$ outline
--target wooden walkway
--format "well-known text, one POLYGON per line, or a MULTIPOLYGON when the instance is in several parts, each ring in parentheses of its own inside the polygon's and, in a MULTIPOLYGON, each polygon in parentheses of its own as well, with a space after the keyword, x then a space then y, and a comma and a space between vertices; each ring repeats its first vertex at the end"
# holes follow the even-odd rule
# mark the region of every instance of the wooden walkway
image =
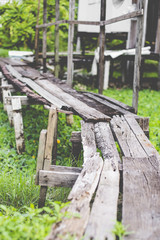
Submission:
MULTIPOLYGON (((73 187, 68 197, 71 202, 67 210, 69 213, 73 213, 70 218, 66 218, 60 223, 53 225, 52 230, 47 239, 68 239, 72 236, 76 239, 82 239, 113 240, 115 239, 112 233, 117 216, 121 216, 122 223, 126 226, 128 226, 127 231, 131 233, 123 238, 126 240, 159 240, 160 232, 160 177, 159 168, 160 156, 150 142, 146 136, 148 133, 148 118, 141 118, 134 114, 132 108, 113 99, 97 94, 85 92, 78 92, 70 88, 50 74, 41 74, 36 70, 28 66, 25 63, 8 59, 0 59, 0 69, 3 74, 1 89, 2 88, 4 104, 9 114, 14 113, 14 125, 16 125, 15 118, 19 108, 15 108, 14 99, 10 92, 13 85, 27 95, 27 97, 20 98, 21 103, 30 104, 34 103, 52 106, 50 110, 48 126, 48 130, 42 130, 40 137, 37 170, 36 183, 41 186, 41 198, 45 196, 48 186, 58 186, 73 187), (82 169, 73 167, 67 167, 52 165, 52 149, 54 145, 57 120, 57 110, 69 114, 74 113, 82 117, 81 128, 81 142, 83 146, 83 156, 84 161, 82 169), (11 99, 12 105, 5 101, 11 99), (117 150, 117 144, 119 145, 120 151, 117 150), (97 150, 101 150, 101 154, 97 150)), ((43 203, 45 199, 41 199, 43 203)))

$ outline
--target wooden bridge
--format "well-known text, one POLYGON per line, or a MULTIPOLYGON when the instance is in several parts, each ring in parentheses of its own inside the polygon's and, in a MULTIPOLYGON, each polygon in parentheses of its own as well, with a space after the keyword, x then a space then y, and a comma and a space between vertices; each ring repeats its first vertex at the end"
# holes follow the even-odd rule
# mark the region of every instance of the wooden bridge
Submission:
POLYGON ((21 111, 21 104, 42 104, 48 107, 50 110, 47 130, 42 130, 40 136, 37 166, 36 184, 41 186, 39 206, 43 206, 45 202, 45 198, 48 186, 52 186, 73 187, 67 199, 71 201, 67 210, 71 214, 70 218, 66 218, 60 223, 53 225, 52 230, 47 239, 70 239, 71 235, 74 239, 83 239, 111 240, 115 239, 112 233, 117 216, 121 214, 121 218, 123 225, 128 226, 127 231, 131 233, 123 239, 128 240, 159 240, 160 232, 160 177, 159 168, 160 156, 152 145, 147 137, 148 133, 149 119, 140 117, 133 113, 133 108, 108 97, 93 93, 83 92, 78 92, 70 88, 64 83, 55 78, 52 74, 44 73, 43 74, 29 66, 24 62, 0 58, 0 69, 2 73, 1 87, 3 96, 4 106, 8 114, 11 124, 14 124, 17 147, 17 150, 20 154, 24 149, 23 126, 21 111), (82 118, 81 127, 81 134, 78 134, 79 138, 75 144, 83 144, 83 158, 84 160, 82 168, 57 166, 55 160, 53 165, 52 149, 54 148, 56 140, 57 112, 63 112, 69 116, 76 114, 82 118), (11 92, 17 89, 26 94, 26 96, 12 96, 11 92), (119 145, 120 151, 117 150, 117 144, 119 145), (101 154, 97 150, 101 150, 101 154))

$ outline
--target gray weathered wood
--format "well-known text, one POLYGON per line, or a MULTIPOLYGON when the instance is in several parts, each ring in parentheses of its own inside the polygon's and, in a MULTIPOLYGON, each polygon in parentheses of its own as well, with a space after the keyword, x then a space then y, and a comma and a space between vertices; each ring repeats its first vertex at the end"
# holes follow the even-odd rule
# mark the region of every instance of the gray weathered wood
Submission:
MULTIPOLYGON (((7 68, 11 73, 14 76, 20 81, 27 84, 30 87, 38 93, 48 101, 54 105, 56 107, 61 109, 62 108, 67 109, 71 109, 71 107, 67 104, 63 102, 59 99, 51 94, 43 88, 39 85, 41 84, 35 84, 37 83, 31 80, 32 79, 22 77, 21 74, 20 74, 11 66, 7 66, 7 68)), ((40 81, 42 81, 41 79, 40 81)))
POLYGON ((118 162, 120 162, 120 158, 118 153, 116 147, 110 128, 108 123, 96 123, 95 126, 96 141, 99 149, 101 150, 104 161, 104 165, 102 171, 97 191, 93 204, 88 224, 85 233, 85 239, 97 239, 102 240, 106 239, 110 240, 114 240, 114 236, 113 236, 112 232, 115 222, 117 218, 117 207, 119 191, 119 175, 118 162))
MULTIPOLYGON (((141 50, 142 46, 143 32, 143 23, 144 19, 142 15, 141 17, 138 17, 137 21, 136 44, 136 50, 135 57, 134 70, 133 87, 133 96, 132 105, 135 110, 135 113, 137 113, 138 109, 138 98, 139 94, 140 80, 140 76, 141 58, 141 50)), ((139 0, 138 3, 138 5, 139 9, 143 9, 144 5, 144 0, 139 0)))
POLYGON ((56 145, 55 139, 54 137, 57 131, 57 112, 55 108, 51 108, 49 112, 48 126, 47 131, 47 135, 46 144, 45 153, 44 170, 49 170, 52 162, 52 152, 54 145, 55 143, 56 145))
POLYGON ((76 132, 74 131, 73 130, 70 140, 72 144, 72 166, 77 166, 78 164, 78 162, 80 155, 82 147, 81 144, 81 132, 79 131, 76 132))
MULTIPOLYGON (((101 26, 100 26, 99 43, 99 93, 101 94, 103 93, 104 79, 104 66, 105 62, 104 58, 105 42, 105 25, 101 26)), ((100 18, 101 21, 104 21, 106 18, 106 0, 101 0, 100 18)))
POLYGON ((11 99, 14 98, 20 98, 21 102, 21 105, 36 105, 40 103, 36 103, 34 100, 30 99, 26 96, 8 96, 7 98, 6 96, 7 103, 10 104, 11 103, 11 99))
POLYGON ((100 121, 110 121, 110 117, 88 106, 84 103, 72 96, 65 92, 54 84, 47 80, 36 80, 35 82, 42 87, 47 91, 53 95, 66 103, 66 105, 70 105, 74 111, 76 113, 82 117, 85 121, 91 121, 95 122, 100 121))
POLYGON ((56 22, 45 24, 37 25, 36 28, 43 28, 51 26, 58 24, 66 23, 75 24, 92 25, 98 25, 100 26, 107 25, 121 21, 136 17, 142 16, 143 14, 143 10, 137 10, 139 11, 134 11, 130 13, 124 14, 121 16, 114 18, 104 21, 80 21, 76 20, 72 21, 68 20, 60 20, 56 22))
MULTIPOLYGON (((68 50, 67 67, 67 83, 70 87, 72 86, 73 76, 73 48, 74 32, 74 24, 70 24, 69 26, 68 35, 68 50)), ((75 0, 69 0, 69 20, 74 20, 75 10, 75 0)))
POLYGON ((15 133, 16 145, 17 150, 18 154, 22 154, 23 151, 24 153, 25 147, 24 139, 23 126, 23 122, 21 110, 21 102, 19 98, 15 99, 14 97, 12 100, 13 117, 15 133))
POLYGON ((47 130, 42 129, 40 134, 39 141, 38 153, 37 160, 36 173, 35 184, 38 185, 39 183, 39 171, 43 169, 44 165, 44 161, 45 153, 46 144, 47 130))
MULTIPOLYGON (((124 156, 129 157, 137 157, 142 156, 140 157, 145 157, 147 156, 142 146, 139 142, 133 131, 131 129, 124 117, 114 116, 112 120, 111 121, 111 126, 114 133, 120 146, 122 152, 124 156)), ((137 124, 138 126, 138 123, 137 124)))
POLYGON ((64 172, 79 173, 81 172, 82 168, 76 167, 71 167, 63 166, 55 165, 51 165, 50 170, 51 171, 64 172))
MULTIPOLYGON (((156 155, 157 159, 159 159, 160 161, 160 156, 157 151, 146 136, 143 131, 140 127, 135 119, 129 116, 124 116, 124 117, 129 125, 130 128, 136 136, 137 139, 141 145, 147 155, 147 156, 156 155)), ((141 154, 140 156, 142 157, 141 154)))
POLYGON ((160 235, 160 220, 159 216, 160 202, 159 200, 160 196, 160 175, 158 170, 159 166, 159 160, 154 156, 150 157, 142 158, 123 158, 123 171, 124 175, 123 180, 123 216, 122 221, 125 226, 127 226, 127 231, 132 233, 124 238, 126 240, 158 240, 160 235))
POLYGON ((79 173, 69 172, 64 172, 50 171, 40 170, 39 173, 39 185, 43 186, 52 187, 72 187, 77 179, 77 178, 79 175, 79 173))
MULTIPOLYGON (((43 43, 42 47, 43 57, 43 72, 46 72, 46 60, 47 44, 47 28, 43 28, 43 43)), ((47 0, 43 0, 43 24, 46 24, 47 22, 47 0)))
POLYGON ((70 125, 71 126, 74 122, 73 114, 66 114, 66 121, 67 125, 70 125))
MULTIPOLYGON (((53 225, 51 233, 47 239, 59 239, 59 235, 63 237, 68 235, 73 236, 77 239, 79 239, 82 237, 88 221, 90 212, 90 202, 95 191, 98 183, 103 165, 103 160, 95 150, 95 148, 87 155, 85 147, 84 151, 86 158, 84 161, 84 166, 79 176, 70 193, 68 198, 71 202, 67 210, 69 212, 73 214, 76 213, 81 217, 77 217, 74 215, 68 219, 64 219, 61 223, 57 225, 53 225)), ((86 137, 85 144, 88 140, 88 144, 95 142, 94 128, 87 127, 86 125, 93 125, 88 123, 83 123, 82 130, 82 134, 83 138, 86 137), (85 137, 85 130, 88 129, 85 137)))
MULTIPOLYGON (((57 23, 55 26, 55 77, 59 77, 59 72, 60 68, 59 63, 59 26, 57 23)), ((56 13, 55 20, 58 21, 59 19, 59 13, 60 15, 59 8, 59 0, 56 0, 55 3, 56 4, 55 9, 55 15, 56 13)))

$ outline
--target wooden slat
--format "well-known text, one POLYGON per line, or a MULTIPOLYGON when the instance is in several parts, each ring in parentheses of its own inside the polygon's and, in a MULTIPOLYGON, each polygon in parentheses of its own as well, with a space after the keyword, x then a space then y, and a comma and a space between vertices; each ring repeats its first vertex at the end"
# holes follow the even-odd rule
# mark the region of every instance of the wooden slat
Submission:
POLYGON ((113 240, 115 239, 112 233, 117 216, 117 210, 119 190, 119 177, 118 162, 120 162, 120 158, 118 153, 116 147, 110 128, 108 123, 96 123, 95 125, 96 141, 100 150, 101 150, 104 161, 104 164, 97 191, 93 204, 88 224, 85 233, 85 239, 94 239, 105 240, 103 239, 113 240))
MULTIPOLYGON (((95 191, 97 186, 103 165, 103 161, 99 154, 95 152, 95 147, 93 150, 88 157, 84 162, 85 162, 84 166, 81 172, 68 197, 71 202, 67 210, 69 212, 74 214, 75 213, 79 214, 79 218, 72 214, 72 217, 68 219, 64 219, 62 222, 57 225, 53 225, 52 230, 50 236, 46 239, 60 239, 59 234, 62 239, 68 236, 74 236, 75 239, 80 239, 82 237, 88 221, 90 212, 90 202, 95 191)), ((86 140, 91 143, 95 141, 95 137, 93 133, 95 129, 84 126, 91 123, 83 123, 82 128, 82 133, 83 137, 86 136, 86 140), (87 127, 88 131, 85 133, 87 127)), ((86 151, 86 149, 83 150, 86 151)))
POLYGON ((80 173, 82 170, 82 168, 76 167, 69 167, 65 166, 51 165, 50 170, 50 171, 65 172, 71 172, 72 174, 72 172, 76 173, 80 173))
POLYGON ((11 74, 15 77, 20 81, 27 84, 30 87, 43 97, 49 102, 53 104, 55 107, 60 108, 71 110, 71 107, 67 104, 63 102, 59 99, 51 94, 47 91, 31 80, 32 79, 22 77, 21 74, 18 73, 13 67, 9 66, 7 66, 7 67, 11 74))
POLYGON ((98 97, 99 98, 104 99, 102 100, 106 100, 111 103, 124 109, 127 111, 131 112, 135 112, 134 111, 133 107, 127 105, 115 99, 110 98, 110 97, 99 94, 93 93, 93 92, 89 94, 91 94, 98 97))
POLYGON ((55 187, 72 187, 77 179, 77 178, 79 175, 79 173, 75 172, 64 172, 50 171, 40 170, 39 173, 39 184, 40 186, 55 187))
POLYGON ((82 93, 86 96, 87 96, 92 99, 104 105, 104 107, 108 107, 111 108, 124 115, 124 114, 128 114, 131 115, 136 116, 136 115, 128 111, 123 108, 120 108, 122 107, 116 105, 113 103, 107 101, 107 99, 103 98, 105 99, 100 98, 99 95, 96 96, 91 93, 82 93))
POLYGON ((147 156, 156 155, 158 160, 160 160, 160 156, 157 151, 146 136, 141 128, 135 119, 129 116, 124 116, 124 117, 128 123, 130 127, 136 136, 136 137, 144 150, 146 152, 147 156))
POLYGON ((121 16, 114 18, 104 21, 81 21, 73 20, 75 21, 66 20, 62 20, 52 23, 44 24, 35 26, 37 27, 35 28, 43 28, 58 24, 66 23, 75 24, 92 25, 98 25, 100 26, 107 25, 121 21, 136 17, 142 16, 143 14, 143 10, 137 10, 139 11, 134 11, 130 13, 125 14, 121 16))
POLYGON ((135 135, 131 129, 130 128, 124 117, 114 116, 112 120, 111 121, 111 126, 114 133, 120 146, 122 152, 124 156, 129 157, 146 157, 147 155, 146 153, 137 139, 135 135))
POLYGON ((8 96, 7 98, 6 96, 7 103, 11 104, 9 103, 11 103, 11 99, 16 98, 14 99, 19 98, 20 98, 21 102, 21 105, 36 105, 40 103, 36 103, 34 100, 30 99, 26 96, 8 96))
POLYGON ((74 111, 75 112, 79 115, 86 121, 91 121, 95 122, 100 121, 110 121, 110 117, 88 106, 84 103, 80 101, 74 97, 66 93, 54 84, 47 80, 36 80, 35 82, 42 87, 47 91, 52 94, 59 99, 72 107, 74 111))
POLYGON ((160 200, 160 175, 158 170, 159 168, 159 160, 157 160, 156 156, 145 158, 123 158, 123 170, 124 174, 123 179, 124 184, 123 187, 123 224, 127 226, 127 231, 132 233, 124 238, 126 240, 158 240, 160 235, 160 219, 159 215, 160 203, 159 198, 160 200))

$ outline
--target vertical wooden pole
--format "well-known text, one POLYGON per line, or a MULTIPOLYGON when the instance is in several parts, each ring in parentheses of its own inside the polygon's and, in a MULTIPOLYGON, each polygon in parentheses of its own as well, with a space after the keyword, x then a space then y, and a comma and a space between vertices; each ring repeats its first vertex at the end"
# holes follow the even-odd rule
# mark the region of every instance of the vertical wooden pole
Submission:
MULTIPOLYGON (((70 87, 72 86, 73 78, 73 48, 74 32, 74 24, 70 24, 69 26, 68 37, 68 51, 67 68, 67 83, 70 87)), ((75 0, 70 0, 69 5, 69 20, 74 20, 75 10, 75 0)))
MULTIPOLYGON (((39 30, 40 29, 36 28, 35 37, 35 63, 38 64, 39 50, 39 30)), ((38 0, 38 4, 37 15, 37 20, 36 25, 39 25, 39 19, 40 5, 40 0, 38 0)))
POLYGON ((82 147, 81 144, 81 132, 72 132, 71 138, 70 140, 72 143, 72 166, 76 167, 78 166, 78 162, 82 147))
POLYGON ((160 3, 159 1, 158 12, 158 20, 157 29, 156 38, 155 53, 158 53, 159 54, 159 58, 158 71, 158 79, 157 86, 157 90, 160 90, 160 3))
MULTIPOLYGON (((141 50, 142 46, 143 32, 143 16, 139 16, 137 20, 137 25, 136 42, 136 50, 135 57, 134 70, 133 87, 133 96, 132 105, 135 111, 136 114, 138 110, 138 99, 139 95, 140 81, 140 76, 141 58, 141 50)), ((138 9, 143 9, 144 5, 144 0, 139 0, 138 3, 138 9)))
MULTIPOLYGON (((47 27, 43 28, 43 50, 42 48, 43 55, 43 71, 45 74, 46 70, 46 59, 47 43, 47 28, 45 28, 47 27)), ((43 0, 43 24, 47 23, 47 0, 43 0)))
MULTIPOLYGON (((104 79, 104 62, 105 62, 104 58, 105 42, 105 26, 100 26, 99 44, 99 50, 100 48, 99 57, 99 93, 101 94, 103 93, 104 79)), ((106 16, 106 0, 101 0, 101 5, 100 16, 100 20, 103 21, 105 20, 106 16)))
POLYGON ((24 153, 25 147, 24 138, 23 127, 23 123, 22 114, 21 109, 22 111, 21 102, 20 98, 12 98, 11 101, 12 101, 13 117, 15 133, 16 145, 18 154, 22 154, 23 151, 24 153))
MULTIPOLYGON (((57 23, 55 26, 55 75, 58 79, 59 75, 59 26, 57 23)), ((59 19, 59 0, 56 0, 56 7, 55 11, 56 9, 55 15, 56 13, 55 21, 58 21, 59 19)))

